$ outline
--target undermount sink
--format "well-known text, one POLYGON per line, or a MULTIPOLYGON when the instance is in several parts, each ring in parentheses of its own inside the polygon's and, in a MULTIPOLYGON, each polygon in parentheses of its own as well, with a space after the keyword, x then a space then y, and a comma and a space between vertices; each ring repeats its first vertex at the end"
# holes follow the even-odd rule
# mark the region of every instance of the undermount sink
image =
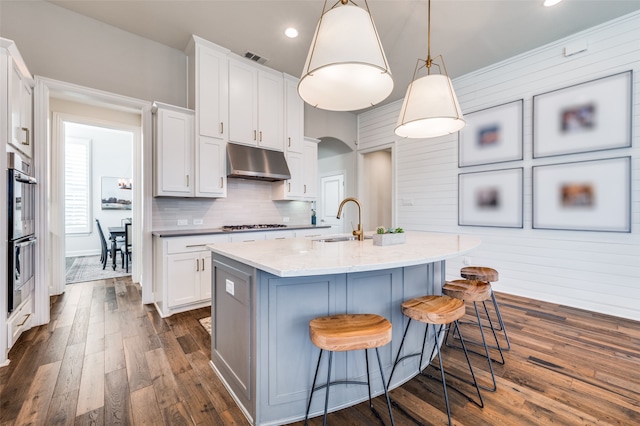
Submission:
MULTIPOLYGON (((318 238, 313 240, 313 241, 322 242, 332 242, 353 241, 357 241, 357 237, 352 235, 348 235, 344 236, 336 236, 332 237, 330 236, 326 238, 318 238)), ((364 239, 372 239, 372 236, 367 236, 365 235, 364 239)))

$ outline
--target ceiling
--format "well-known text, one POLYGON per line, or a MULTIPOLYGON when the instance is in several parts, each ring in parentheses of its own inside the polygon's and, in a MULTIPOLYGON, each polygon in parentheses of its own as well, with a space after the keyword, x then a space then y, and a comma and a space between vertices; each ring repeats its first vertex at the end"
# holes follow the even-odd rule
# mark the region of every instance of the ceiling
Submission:
MULTIPOLYGON (((264 0, 48 0, 59 6, 176 49, 184 50, 192 33, 243 55, 248 51, 267 59, 266 66, 296 76, 300 76, 317 22, 323 9, 323 0, 268 1, 264 0), (295 40, 284 37, 283 30, 291 25, 299 30, 299 35, 295 40)), ((454 78, 599 24, 640 9, 640 0, 566 0, 553 7, 542 7, 543 0, 433 0, 431 6, 431 56, 443 55, 449 75, 454 78)), ((369 0, 368 4, 389 62, 395 85, 393 92, 384 103, 402 99, 412 78, 417 59, 425 59, 427 54, 427 0, 369 0)), ((365 0, 353 0, 358 6, 365 7, 365 0)), ((335 4, 330 0, 327 7, 335 4)))

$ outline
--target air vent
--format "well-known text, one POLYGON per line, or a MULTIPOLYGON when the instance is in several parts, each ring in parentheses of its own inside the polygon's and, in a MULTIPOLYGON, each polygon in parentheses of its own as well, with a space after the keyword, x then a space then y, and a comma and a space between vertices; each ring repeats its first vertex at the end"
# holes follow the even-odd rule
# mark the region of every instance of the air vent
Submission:
POLYGON ((244 57, 249 59, 260 64, 264 64, 269 60, 266 58, 264 58, 254 53, 247 51, 244 55, 244 57))

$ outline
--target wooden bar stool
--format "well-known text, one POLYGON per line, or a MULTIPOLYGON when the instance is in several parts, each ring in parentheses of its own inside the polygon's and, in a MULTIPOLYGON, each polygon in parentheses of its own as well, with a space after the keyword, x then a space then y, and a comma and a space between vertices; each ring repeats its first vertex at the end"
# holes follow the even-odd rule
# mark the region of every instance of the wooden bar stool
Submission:
POLYGON ((394 421, 387 387, 379 354, 378 348, 389 343, 392 337, 392 325, 388 320, 381 316, 373 314, 340 314, 315 318, 309 322, 310 338, 314 345, 320 348, 320 352, 305 416, 305 425, 307 425, 308 417, 313 395, 315 391, 326 387, 323 425, 326 425, 330 386, 337 384, 350 384, 367 385, 369 394, 369 402, 371 410, 381 420, 372 403, 369 372, 368 349, 375 348, 391 424, 394 425, 394 421), (356 350, 365 350, 367 382, 346 380, 330 382, 333 353, 356 350), (326 384, 315 387, 323 351, 329 351, 327 379, 326 384))
MULTIPOLYGON (((492 360, 489 350, 489 346, 486 340, 477 303, 491 299, 491 285, 485 282, 466 280, 454 280, 452 281, 446 281, 442 288, 443 294, 464 301, 472 302, 474 307, 477 323, 472 323, 478 325, 482 342, 477 342, 467 339, 467 343, 481 345, 484 349, 484 354, 470 350, 469 351, 486 357, 492 380, 492 387, 480 385, 481 388, 492 392, 496 390, 496 381, 492 363, 496 362, 500 364, 504 364, 504 358, 498 342, 497 336, 493 327, 491 319, 485 305, 485 311, 496 343, 496 347, 500 355, 500 360, 492 360)), ((445 343, 449 346, 448 341, 448 334, 445 343)), ((454 338, 456 338, 455 330, 454 332, 454 338)))
MULTIPOLYGON (((470 266, 466 267, 462 267, 460 272, 461 276, 467 279, 485 282, 489 283, 498 281, 499 275, 495 269, 487 267, 475 266, 470 266)), ((496 331, 502 331, 506 342, 506 346, 501 346, 501 350, 510 350, 511 348, 510 342, 494 292, 492 291, 491 295, 494 308, 499 325, 499 328, 495 328, 496 331)))
POLYGON ((453 323, 458 332, 472 378, 472 383, 475 387, 479 402, 462 393, 470 401, 482 408, 484 406, 478 383, 477 384, 471 363, 464 340, 460 333, 458 320, 465 315, 465 306, 462 300, 446 296, 429 295, 408 300, 402 303, 402 312, 408 319, 401 343, 390 374, 389 385, 396 367, 396 366, 405 359, 416 356, 420 356, 418 367, 419 373, 431 378, 433 377, 423 373, 421 368, 430 323, 433 325, 434 335, 434 343, 426 370, 431 364, 434 354, 437 350, 439 366, 440 376, 440 380, 442 384, 449 425, 451 425, 451 416, 444 367, 440 350, 439 337, 443 332, 448 331, 451 323, 453 323), (426 324, 421 352, 412 353, 400 356, 412 319, 426 324))

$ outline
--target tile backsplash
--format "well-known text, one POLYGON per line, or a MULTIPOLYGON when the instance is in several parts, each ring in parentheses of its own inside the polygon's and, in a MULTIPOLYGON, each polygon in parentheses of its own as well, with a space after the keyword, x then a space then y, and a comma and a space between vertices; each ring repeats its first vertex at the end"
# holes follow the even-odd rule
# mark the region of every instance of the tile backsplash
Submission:
POLYGON ((218 228, 224 225, 259 224, 278 224, 285 223, 283 218, 289 218, 288 225, 306 225, 311 223, 311 215, 312 203, 300 201, 272 201, 272 183, 266 182, 238 179, 228 179, 227 198, 212 199, 194 198, 157 197, 153 199, 153 230, 194 229, 207 229, 218 228), (186 225, 178 225, 179 221, 186 225))

